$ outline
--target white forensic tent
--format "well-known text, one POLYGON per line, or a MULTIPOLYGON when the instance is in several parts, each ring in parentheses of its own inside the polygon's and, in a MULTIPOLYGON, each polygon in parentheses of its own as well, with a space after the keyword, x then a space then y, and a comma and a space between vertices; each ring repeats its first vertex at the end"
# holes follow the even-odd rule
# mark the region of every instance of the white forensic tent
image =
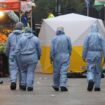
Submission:
POLYGON ((70 61, 70 66, 68 71, 75 72, 79 72, 79 73, 84 71, 83 67, 86 65, 84 61, 83 63, 82 56, 82 48, 84 39, 86 35, 90 32, 90 28, 93 23, 98 20, 98 24, 100 33, 104 35, 105 35, 105 31, 104 26, 102 20, 81 15, 72 13, 71 14, 63 15, 54 18, 48 19, 44 19, 43 21, 39 35, 39 37, 41 42, 42 52, 41 60, 40 60, 42 68, 42 72, 45 73, 52 73, 52 65, 50 63, 50 49, 51 41, 56 34, 55 35, 57 27, 62 26, 64 27, 64 32, 65 30, 66 35, 70 36, 73 48, 72 51, 72 55, 70 61))

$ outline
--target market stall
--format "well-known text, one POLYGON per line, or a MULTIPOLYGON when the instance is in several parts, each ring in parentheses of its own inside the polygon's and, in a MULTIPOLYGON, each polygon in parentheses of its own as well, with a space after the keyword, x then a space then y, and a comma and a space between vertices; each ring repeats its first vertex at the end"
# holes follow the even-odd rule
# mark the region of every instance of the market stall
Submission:
POLYGON ((31 1, 33 0, 0 0, 0 76, 7 76, 8 74, 8 65, 7 58, 4 52, 5 52, 5 47, 8 36, 10 32, 14 29, 14 25, 18 22, 21 21, 24 25, 25 26, 29 26, 29 24, 32 28, 32 7, 35 6, 35 3, 31 1))
POLYGON ((8 38, 9 33, 13 30, 14 24, 19 21, 19 17, 16 15, 14 11, 20 11, 20 4, 19 0, 0 0, 0 77, 8 76, 9 75, 8 66, 8 60, 5 54, 5 50, 6 42, 8 38))

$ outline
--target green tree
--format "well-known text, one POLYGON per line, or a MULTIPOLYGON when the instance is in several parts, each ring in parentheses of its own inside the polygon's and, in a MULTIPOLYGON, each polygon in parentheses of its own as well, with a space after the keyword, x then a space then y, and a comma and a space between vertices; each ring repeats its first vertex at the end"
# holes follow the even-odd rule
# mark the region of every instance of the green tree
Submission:
MULTIPOLYGON (((41 20, 47 17, 47 13, 50 9, 56 16, 57 12, 56 14, 57 10, 56 12, 57 4, 57 2, 56 1, 58 0, 35 0, 36 6, 35 10, 34 8, 34 14, 33 12, 36 21, 39 22, 40 21, 41 23, 41 20)), ((62 0, 60 1, 61 3, 61 12, 62 14, 66 13, 77 12, 75 13, 80 13, 84 6, 83 7, 84 3, 83 1, 85 0, 62 0)))
MULTIPOLYGON (((83 0, 62 0, 62 11, 66 11, 68 8, 70 10, 71 8, 71 13, 73 8, 75 11, 75 12, 79 12, 80 13, 84 6, 83 7, 84 3, 83 0)), ((68 10, 68 12, 69 12, 69 11, 68 10)))
POLYGON ((36 6, 36 8, 34 10, 34 14, 36 18, 37 20, 38 18, 38 22, 47 17, 47 14, 49 10, 54 11, 55 9, 55 2, 52 0, 35 0, 36 6))

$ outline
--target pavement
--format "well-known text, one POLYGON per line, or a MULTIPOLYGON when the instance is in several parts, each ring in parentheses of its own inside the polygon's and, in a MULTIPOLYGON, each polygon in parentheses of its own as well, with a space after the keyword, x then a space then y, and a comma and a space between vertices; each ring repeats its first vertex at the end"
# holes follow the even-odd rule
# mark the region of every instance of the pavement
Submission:
POLYGON ((19 89, 18 85, 16 91, 11 91, 10 89, 10 85, 9 78, 0 78, 5 82, 2 84, 0 84, 0 105, 105 105, 105 78, 102 79, 101 87, 101 92, 97 92, 93 91, 91 92, 87 92, 87 82, 86 78, 82 78, 80 79, 76 78, 72 78, 68 79, 68 87, 69 91, 67 92, 55 92, 52 88, 51 86, 53 81, 52 80, 52 75, 48 75, 37 73, 35 73, 35 79, 34 90, 33 92, 23 91, 19 90, 19 89))

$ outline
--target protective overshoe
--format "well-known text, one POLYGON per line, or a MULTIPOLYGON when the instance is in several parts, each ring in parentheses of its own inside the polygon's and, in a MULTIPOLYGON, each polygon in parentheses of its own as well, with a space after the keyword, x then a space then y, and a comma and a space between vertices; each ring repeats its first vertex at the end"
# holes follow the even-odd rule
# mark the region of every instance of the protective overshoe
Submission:
POLYGON ((60 89, 54 86, 51 87, 56 91, 60 91, 58 90, 60 89))
POLYGON ((12 90, 16 90, 16 83, 14 82, 12 82, 10 88, 12 90))
POLYGON ((95 86, 94 91, 101 91, 101 89, 96 87, 95 86))
POLYGON ((29 87, 28 86, 27 91, 33 91, 33 87, 29 87))
POLYGON ((66 88, 66 87, 62 86, 60 87, 62 92, 65 92, 69 90, 66 88))
POLYGON ((25 91, 26 90, 26 86, 24 85, 20 85, 19 87, 21 88, 19 89, 25 91))
POLYGON ((94 84, 93 80, 89 80, 87 89, 88 91, 92 91, 93 89, 94 84))

